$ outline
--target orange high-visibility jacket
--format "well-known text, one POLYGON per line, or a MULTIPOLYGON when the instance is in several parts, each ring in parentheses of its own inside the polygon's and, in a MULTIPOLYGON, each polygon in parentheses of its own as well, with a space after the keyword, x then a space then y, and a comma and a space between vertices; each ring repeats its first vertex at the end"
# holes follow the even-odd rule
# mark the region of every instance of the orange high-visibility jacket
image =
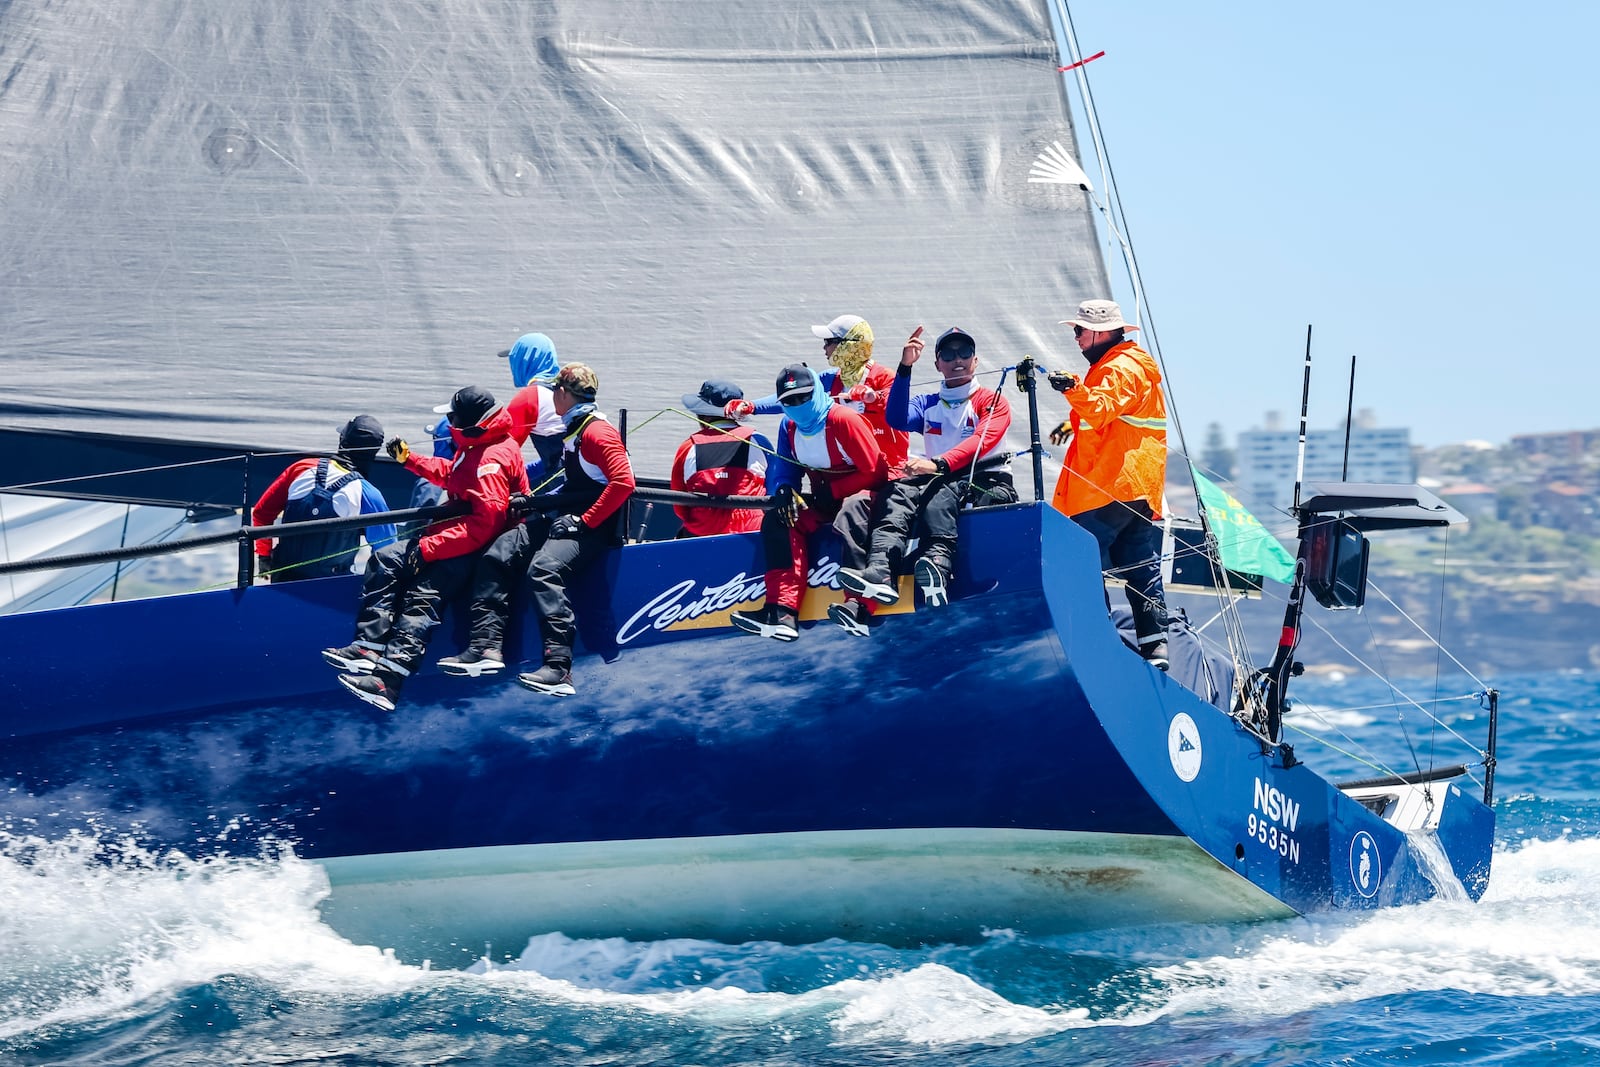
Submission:
POLYGON ((1160 386, 1161 373, 1154 359, 1131 340, 1116 345, 1086 372, 1078 385, 1063 394, 1072 408, 1070 421, 1073 432, 1052 502, 1054 507, 1069 516, 1079 514, 1112 502, 1146 500, 1155 516, 1160 518, 1166 467, 1166 407, 1160 386))

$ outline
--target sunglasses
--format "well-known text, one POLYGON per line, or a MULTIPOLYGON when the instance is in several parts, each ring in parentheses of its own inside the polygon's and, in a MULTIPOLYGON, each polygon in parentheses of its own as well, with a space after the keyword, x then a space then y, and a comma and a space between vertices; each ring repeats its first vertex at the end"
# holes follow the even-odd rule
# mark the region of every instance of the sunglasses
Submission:
POLYGON ((963 361, 971 359, 975 356, 975 347, 958 344, 949 344, 935 353, 936 359, 944 361, 963 361))

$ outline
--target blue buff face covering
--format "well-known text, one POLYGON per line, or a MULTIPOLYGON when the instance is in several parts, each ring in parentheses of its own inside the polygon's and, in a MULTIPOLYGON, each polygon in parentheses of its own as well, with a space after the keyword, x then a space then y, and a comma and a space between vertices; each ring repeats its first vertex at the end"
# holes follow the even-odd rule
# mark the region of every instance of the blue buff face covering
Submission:
POLYGON ((596 403, 592 402, 576 404, 568 409, 561 417, 566 428, 571 429, 573 425, 587 415, 596 411, 596 403))
POLYGON ((795 423, 800 433, 810 436, 820 433, 825 424, 828 410, 833 405, 833 398, 822 388, 820 377, 814 382, 811 396, 805 403, 784 407, 784 414, 795 423))

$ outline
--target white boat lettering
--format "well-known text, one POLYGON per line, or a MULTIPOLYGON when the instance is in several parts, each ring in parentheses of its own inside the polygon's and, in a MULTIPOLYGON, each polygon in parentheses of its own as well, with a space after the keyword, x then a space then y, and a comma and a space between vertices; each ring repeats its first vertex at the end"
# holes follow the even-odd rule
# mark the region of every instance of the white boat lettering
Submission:
POLYGON ((1267 785, 1257 776, 1254 786, 1254 808, 1266 815, 1268 819, 1279 822, 1292 833, 1296 828, 1301 805, 1276 788, 1267 785))
POLYGON ((1260 817, 1252 810, 1247 821, 1247 834, 1272 851, 1296 864, 1300 863, 1301 850, 1299 841, 1288 832, 1280 829, 1277 825, 1265 818, 1260 817))
POLYGON ((703 587, 697 598, 686 603, 680 601, 694 589, 696 582, 692 579, 686 579, 672 586, 643 605, 617 632, 618 645, 625 644, 651 629, 664 630, 678 622, 729 609, 764 595, 764 577, 759 575, 752 577, 741 571, 722 585, 703 587))
POLYGON ((816 559, 808 572, 808 585, 812 587, 829 587, 838 588, 837 576, 840 564, 825 556, 821 556, 816 559))
MULTIPOLYGON (((626 644, 651 629, 664 630, 679 622, 696 619, 708 614, 729 610, 739 605, 762 598, 765 594, 764 575, 749 576, 742 571, 719 586, 704 586, 695 600, 680 602, 696 587, 694 579, 686 579, 672 586, 647 602, 619 628, 616 638, 618 645, 626 644)), ((838 563, 822 555, 808 571, 808 584, 812 587, 828 588, 837 586, 838 563)))

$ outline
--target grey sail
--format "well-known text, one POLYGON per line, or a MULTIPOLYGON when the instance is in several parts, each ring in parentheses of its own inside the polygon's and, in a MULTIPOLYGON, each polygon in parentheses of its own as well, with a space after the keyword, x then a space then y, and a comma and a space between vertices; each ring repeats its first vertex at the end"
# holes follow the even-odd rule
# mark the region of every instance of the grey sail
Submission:
POLYGON ((1050 158, 1078 154, 1061 84, 1056 33, 1044 0, 707 0, 487 0, 192 4, 166 0, 101 0, 93 5, 19 0, 0 6, 0 364, 7 384, 0 414, 9 425, 327 448, 335 426, 362 409, 415 436, 432 406, 469 381, 511 390, 496 353, 527 329, 551 334, 564 360, 586 360, 601 373, 603 406, 633 412, 632 450, 642 473, 661 473, 689 423, 672 413, 644 422, 710 375, 728 376, 759 397, 785 362, 822 359, 807 326, 853 311, 874 324, 879 362, 893 365, 906 330, 960 324, 976 336, 987 369, 1071 348, 1055 323, 1079 299, 1107 292, 1089 206, 1077 183, 1053 177, 1050 158))

